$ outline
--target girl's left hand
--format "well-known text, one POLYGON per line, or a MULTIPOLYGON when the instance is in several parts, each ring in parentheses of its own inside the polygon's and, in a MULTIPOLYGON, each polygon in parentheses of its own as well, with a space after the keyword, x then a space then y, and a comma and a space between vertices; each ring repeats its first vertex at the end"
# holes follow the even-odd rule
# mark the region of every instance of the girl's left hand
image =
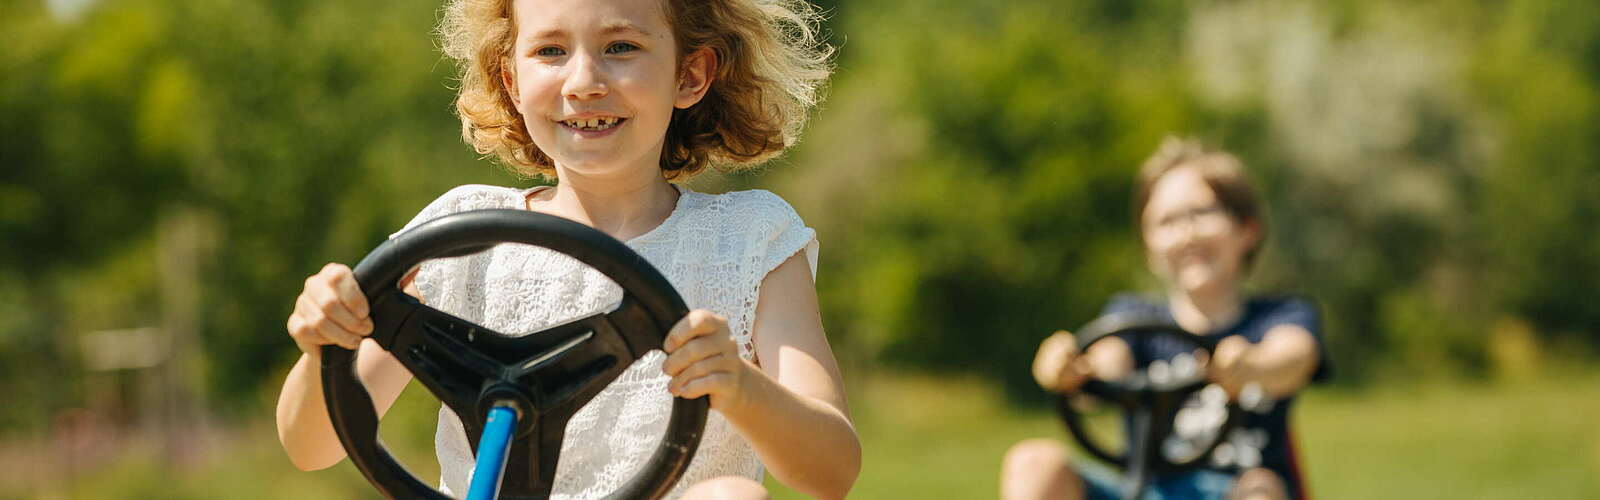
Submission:
POLYGON ((1246 369, 1244 358, 1253 346, 1241 336, 1233 335, 1225 338, 1217 345, 1211 358, 1209 366, 1209 373, 1211 380, 1219 385, 1233 398, 1237 399, 1243 391, 1245 386, 1253 381, 1250 371, 1246 369))
POLYGON ((709 395, 711 407, 723 411, 739 406, 744 395, 744 387, 756 368, 741 358, 725 319, 707 310, 698 309, 690 312, 673 327, 664 342, 663 349, 668 355, 662 366, 664 372, 672 377, 667 389, 675 396, 690 399, 709 395))

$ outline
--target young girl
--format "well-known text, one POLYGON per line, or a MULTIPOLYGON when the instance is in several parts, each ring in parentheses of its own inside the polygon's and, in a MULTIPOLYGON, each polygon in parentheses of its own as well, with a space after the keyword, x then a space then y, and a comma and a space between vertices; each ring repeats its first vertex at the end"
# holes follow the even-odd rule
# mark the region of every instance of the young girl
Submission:
MULTIPOLYGON (((1148 300, 1132 295, 1119 295, 1106 306, 1106 314, 1132 310, 1168 318, 1189 332, 1221 339, 1208 365, 1209 377, 1250 411, 1240 428, 1228 436, 1227 453, 1214 452, 1205 469, 1154 478, 1145 498, 1304 498, 1287 424, 1291 397, 1308 382, 1325 377, 1328 368, 1321 345, 1319 320, 1314 306, 1302 300, 1280 297, 1246 297, 1241 289, 1244 278, 1267 230, 1254 195, 1237 159, 1228 153, 1206 150, 1196 142, 1168 138, 1142 168, 1135 209, 1150 268, 1166 284, 1166 300, 1148 300)), ((1066 448, 1053 441, 1040 439, 1021 442, 1007 453, 1002 468, 1002 497, 1008 499, 1040 499, 1121 498, 1119 479, 1102 469, 1069 462, 1066 448)), ((1164 359, 1191 347, 1154 342, 1130 342, 1114 337, 1103 340, 1079 357, 1072 334, 1060 331, 1043 341, 1033 366, 1035 378, 1048 391, 1072 392, 1091 376, 1112 381, 1131 370, 1135 359, 1164 359)))
MULTIPOLYGON (((610 492, 642 466, 665 428, 672 397, 709 396, 712 409, 698 453, 672 496, 759 498, 764 469, 799 492, 821 498, 843 498, 860 471, 860 446, 848 416, 838 368, 822 330, 813 283, 817 253, 815 236, 785 201, 764 190, 705 195, 677 185, 708 166, 738 167, 764 161, 793 143, 828 69, 828 49, 816 41, 816 11, 800 0, 453 0, 440 29, 446 53, 458 60, 463 73, 457 105, 466 141, 524 174, 554 177, 558 185, 524 190, 489 186, 458 186, 430 204, 408 226, 467 209, 516 208, 552 214, 582 222, 625 242, 663 272, 694 310, 674 326, 660 351, 642 358, 570 421, 553 492, 559 498, 594 498, 610 492)), ((503 333, 531 332, 604 308, 622 297, 618 286, 566 256, 531 246, 505 244, 474 256, 428 261, 400 284, 429 305, 503 333)), ((366 303, 347 266, 330 263, 305 283, 288 323, 289 334, 304 353, 284 384, 277 413, 281 441, 294 463, 303 470, 329 467, 345 456, 326 415, 319 378, 319 348, 327 343, 360 350, 358 371, 383 414, 412 376, 376 344, 361 340, 373 330, 366 303)), ((444 491, 464 492, 473 458, 461 422, 447 407, 441 408, 436 443, 444 491)))

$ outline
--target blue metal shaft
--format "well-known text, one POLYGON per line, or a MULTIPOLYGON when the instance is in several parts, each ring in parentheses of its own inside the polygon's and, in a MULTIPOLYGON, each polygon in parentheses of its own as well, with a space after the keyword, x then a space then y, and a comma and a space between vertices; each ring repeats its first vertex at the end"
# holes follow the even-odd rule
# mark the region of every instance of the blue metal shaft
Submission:
POLYGON ((508 406, 497 405, 490 409, 487 421, 480 439, 476 455, 477 459, 466 496, 466 500, 493 500, 497 497, 517 420, 516 411, 508 406))

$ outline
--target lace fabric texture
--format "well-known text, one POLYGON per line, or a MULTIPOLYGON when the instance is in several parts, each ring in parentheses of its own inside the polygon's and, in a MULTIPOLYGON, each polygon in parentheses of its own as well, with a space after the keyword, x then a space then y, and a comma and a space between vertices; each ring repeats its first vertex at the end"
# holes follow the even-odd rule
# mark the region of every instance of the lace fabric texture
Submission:
MULTIPOLYGON (((657 228, 625 243, 664 274, 692 309, 707 309, 725 317, 743 359, 755 356, 751 330, 760 282, 772 269, 803 249, 815 274, 817 246, 814 233, 785 201, 770 192, 757 190, 711 195, 680 189, 681 196, 672 214, 657 228)), ((424 262, 415 281, 426 304, 507 335, 524 335, 607 309, 622 299, 621 289, 600 273, 562 254, 531 245, 507 244, 470 256, 424 262)), ((635 363, 574 416, 567 426, 551 498, 570 499, 603 497, 627 480, 647 461, 665 431, 672 400, 665 387, 670 379, 661 370, 664 353, 653 351, 635 363)), ((760 481, 765 470, 751 447, 715 409, 709 415, 700 447, 690 466, 668 497, 677 498, 689 485, 713 477, 736 475, 760 481)), ((464 493, 475 460, 461 421, 448 407, 441 406, 435 442, 442 473, 441 490, 464 493)), ((427 206, 406 228, 452 213, 489 208, 525 209, 526 190, 470 184, 453 189, 427 206)))

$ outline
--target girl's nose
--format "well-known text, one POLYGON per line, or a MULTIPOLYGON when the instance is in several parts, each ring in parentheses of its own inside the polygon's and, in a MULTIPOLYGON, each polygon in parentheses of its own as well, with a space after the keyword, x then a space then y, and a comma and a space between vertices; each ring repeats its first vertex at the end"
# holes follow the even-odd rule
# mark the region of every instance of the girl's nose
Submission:
POLYGON ((570 99, 581 100, 595 99, 606 96, 609 91, 604 70, 597 58, 581 54, 574 57, 570 62, 570 71, 566 78, 562 89, 563 95, 570 99))
POLYGON ((1181 227, 1180 231, 1181 237, 1181 241, 1188 242, 1194 240, 1200 232, 1199 223, 1194 217, 1189 217, 1181 227))
POLYGON ((1175 227, 1172 236, 1175 248, 1184 249, 1194 244, 1198 238, 1197 228, 1194 220, 1191 218, 1175 227))

